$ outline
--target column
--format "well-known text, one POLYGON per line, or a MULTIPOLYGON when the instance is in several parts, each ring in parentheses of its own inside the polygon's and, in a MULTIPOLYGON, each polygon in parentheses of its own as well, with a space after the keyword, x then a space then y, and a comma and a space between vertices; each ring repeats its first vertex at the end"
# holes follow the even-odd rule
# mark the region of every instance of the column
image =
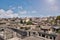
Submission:
POLYGON ((16 37, 16 32, 13 33, 14 37, 16 37))
POLYGON ((33 36, 33 32, 30 32, 30 35, 33 36))
POLYGON ((54 40, 53 36, 52 39, 53 40, 54 40))
POLYGON ((48 35, 45 35, 45 39, 47 36, 48 35))
POLYGON ((29 31, 27 31, 27 36, 29 36, 29 31))
POLYGON ((4 40, 7 40, 6 32, 6 28, 4 31, 4 35, 3 33, 4 37, 4 40))
POLYGON ((38 37, 39 35, 38 31, 37 33, 36 31, 37 35, 38 37))
POLYGON ((30 32, 29 30, 29 37, 31 33, 30 32))
POLYGON ((42 33, 41 36, 42 38, 42 33))
POLYGON ((48 36, 48 39, 50 39, 50 36, 48 36))
POLYGON ((56 33, 56 28, 55 31, 56 33))

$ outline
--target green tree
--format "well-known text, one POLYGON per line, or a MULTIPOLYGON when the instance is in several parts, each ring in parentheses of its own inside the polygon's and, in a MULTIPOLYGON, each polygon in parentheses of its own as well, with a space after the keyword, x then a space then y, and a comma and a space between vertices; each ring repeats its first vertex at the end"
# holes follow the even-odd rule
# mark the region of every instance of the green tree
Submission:
POLYGON ((39 28, 42 26, 39 25, 35 27, 39 28))
POLYGON ((22 27, 20 27, 20 29, 25 29, 22 27))
POLYGON ((56 20, 60 20, 60 16, 57 16, 56 20))
POLYGON ((26 24, 26 21, 24 21, 24 24, 26 24))
MULTIPOLYGON (((57 16, 55 20, 56 25, 57 24, 57 20, 60 20, 60 16, 57 16)), ((60 22, 59 21, 59 23, 60 23, 60 22)))
POLYGON ((20 23, 23 24, 23 20, 21 20, 20 23))
POLYGON ((25 30, 29 30, 31 28, 29 27, 25 27, 25 30))
POLYGON ((60 29, 59 31, 56 33, 60 33, 60 29))
POLYGON ((26 24, 28 25, 32 25, 33 23, 30 21, 29 20, 26 24))

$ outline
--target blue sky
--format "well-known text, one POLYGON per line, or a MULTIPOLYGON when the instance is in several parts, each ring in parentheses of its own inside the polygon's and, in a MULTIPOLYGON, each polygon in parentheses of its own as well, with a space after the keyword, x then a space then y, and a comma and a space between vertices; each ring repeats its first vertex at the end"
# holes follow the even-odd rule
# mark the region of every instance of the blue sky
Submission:
POLYGON ((51 16, 55 16, 60 15, 60 0, 0 0, 0 17, 40 17, 51 16))

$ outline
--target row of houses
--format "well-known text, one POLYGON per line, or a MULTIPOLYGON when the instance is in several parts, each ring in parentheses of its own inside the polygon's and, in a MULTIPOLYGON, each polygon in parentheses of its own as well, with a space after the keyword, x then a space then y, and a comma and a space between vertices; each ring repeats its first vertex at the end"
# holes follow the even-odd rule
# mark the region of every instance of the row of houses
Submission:
MULTIPOLYGON (((56 34, 60 29, 60 27, 56 25, 52 25, 55 23, 51 24, 50 21, 56 19, 56 17, 49 17, 37 18, 29 18, 25 17, 27 18, 4 18, 0 19, 0 27, 7 27, 19 29, 27 30, 30 31, 28 30, 33 30, 46 33, 50 34, 55 33, 56 34), (28 22, 31 21, 33 23, 30 25, 25 24, 21 23, 23 24, 20 23, 21 19, 24 23, 24 21, 28 22)), ((9 33, 8 32, 8 34, 9 34, 9 33)))

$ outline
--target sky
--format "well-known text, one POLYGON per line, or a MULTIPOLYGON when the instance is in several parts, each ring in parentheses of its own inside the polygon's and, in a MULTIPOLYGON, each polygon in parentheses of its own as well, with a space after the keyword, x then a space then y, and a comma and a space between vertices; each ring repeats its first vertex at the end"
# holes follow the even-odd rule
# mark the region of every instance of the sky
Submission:
POLYGON ((0 17, 2 18, 6 18, 19 17, 42 17, 51 16, 55 16, 60 15, 60 0, 0 0, 0 17))

